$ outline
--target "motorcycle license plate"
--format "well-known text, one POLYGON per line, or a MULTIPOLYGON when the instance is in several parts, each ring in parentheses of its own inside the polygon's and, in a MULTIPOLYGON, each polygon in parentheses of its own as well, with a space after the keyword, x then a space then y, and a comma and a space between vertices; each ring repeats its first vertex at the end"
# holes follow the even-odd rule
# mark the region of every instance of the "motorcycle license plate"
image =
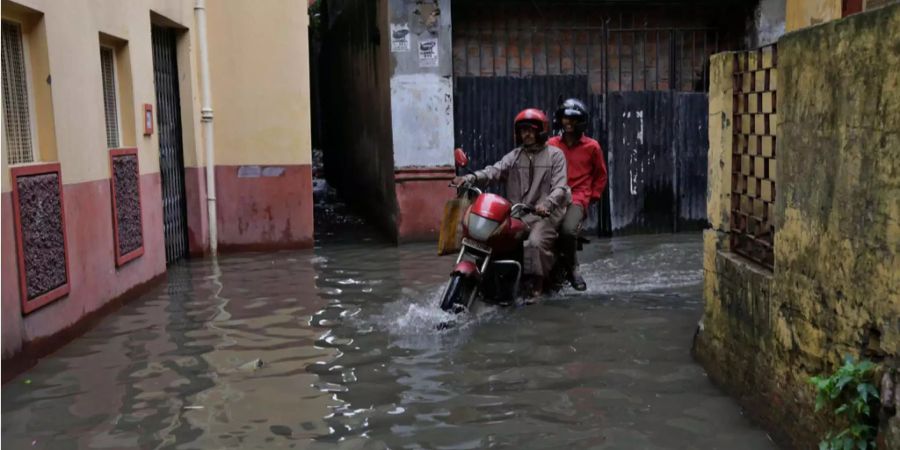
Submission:
POLYGON ((488 246, 470 239, 468 238, 462 238, 462 244, 484 253, 489 254, 492 252, 492 249, 488 246))

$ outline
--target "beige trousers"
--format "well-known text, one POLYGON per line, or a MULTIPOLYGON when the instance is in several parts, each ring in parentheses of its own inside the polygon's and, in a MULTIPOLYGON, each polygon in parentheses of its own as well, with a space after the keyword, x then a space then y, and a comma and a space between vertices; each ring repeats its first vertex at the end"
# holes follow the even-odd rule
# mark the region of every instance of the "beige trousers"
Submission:
POLYGON ((555 242, 558 236, 557 230, 567 208, 559 208, 548 217, 544 218, 531 214, 524 217, 523 221, 530 226, 530 233, 524 244, 523 262, 524 266, 523 270, 525 275, 547 277, 552 269, 555 258, 555 242))

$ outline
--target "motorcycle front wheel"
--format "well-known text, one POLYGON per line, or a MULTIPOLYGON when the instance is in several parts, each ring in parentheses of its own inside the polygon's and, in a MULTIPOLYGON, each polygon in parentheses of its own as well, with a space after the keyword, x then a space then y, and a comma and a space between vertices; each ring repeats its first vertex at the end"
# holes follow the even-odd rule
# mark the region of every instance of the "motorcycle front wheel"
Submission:
POLYGON ((451 312, 457 314, 466 310, 470 307, 469 302, 476 287, 474 281, 459 274, 454 274, 451 277, 442 299, 440 306, 443 311, 451 312))

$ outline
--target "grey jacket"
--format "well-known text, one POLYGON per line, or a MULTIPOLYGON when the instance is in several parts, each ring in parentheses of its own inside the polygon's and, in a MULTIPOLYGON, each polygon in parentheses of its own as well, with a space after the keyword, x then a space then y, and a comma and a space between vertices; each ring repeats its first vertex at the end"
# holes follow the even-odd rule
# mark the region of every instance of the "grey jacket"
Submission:
POLYGON ((524 203, 535 207, 543 206, 553 213, 568 206, 571 202, 571 193, 567 183, 567 168, 565 156, 559 148, 545 145, 534 151, 528 151, 519 146, 507 154, 498 162, 474 173, 476 180, 480 183, 505 180, 507 197, 512 203, 524 203))

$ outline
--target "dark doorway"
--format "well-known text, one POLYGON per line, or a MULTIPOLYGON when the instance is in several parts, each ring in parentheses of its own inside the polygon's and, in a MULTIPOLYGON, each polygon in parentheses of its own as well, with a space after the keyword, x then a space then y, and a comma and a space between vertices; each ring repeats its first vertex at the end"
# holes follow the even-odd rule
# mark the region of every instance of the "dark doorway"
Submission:
POLYGON ((152 33, 154 77, 157 105, 157 128, 159 140, 164 229, 167 265, 188 255, 188 240, 186 210, 182 132, 176 46, 177 30, 153 25, 152 33))

